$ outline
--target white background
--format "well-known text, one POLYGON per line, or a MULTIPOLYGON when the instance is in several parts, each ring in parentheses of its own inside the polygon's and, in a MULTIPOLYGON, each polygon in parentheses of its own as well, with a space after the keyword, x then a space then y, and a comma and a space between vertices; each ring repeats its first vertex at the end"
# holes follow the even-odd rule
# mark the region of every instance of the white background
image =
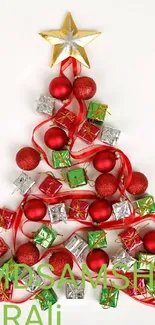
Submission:
MULTIPOLYGON (((25 145, 30 145, 31 129, 42 119, 35 114, 34 103, 39 94, 46 91, 50 80, 57 74, 58 68, 49 69, 52 51, 50 45, 36 34, 41 31, 60 28, 67 11, 71 12, 79 29, 94 30, 104 32, 94 42, 89 44, 86 49, 91 65, 91 70, 84 68, 83 73, 91 76, 96 80, 98 88, 97 99, 108 104, 111 114, 111 123, 123 131, 120 146, 130 158, 134 169, 144 172, 149 180, 149 192, 154 195, 155 189, 155 155, 154 150, 155 126, 155 97, 154 93, 155 81, 155 6, 154 0, 97 0, 93 1, 83 0, 74 1, 68 0, 53 1, 49 0, 0 0, 0 145, 1 149, 0 188, 0 205, 15 209, 22 198, 16 193, 11 195, 14 188, 12 184, 19 172, 14 160, 16 150, 25 145)), ((115 324, 138 325, 144 325, 155 316, 155 310, 137 303, 121 294, 117 309, 102 310, 98 303, 97 298, 87 292, 86 297, 83 301, 66 301, 64 297, 60 300, 62 315, 62 325, 73 324, 82 325, 106 324, 110 321, 115 324)), ((31 305, 31 302, 22 306, 22 316, 19 322, 23 325, 31 305)), ((46 312, 42 312, 43 322, 48 325, 46 312)), ((3 308, 1 303, 0 323, 3 324, 3 308)), ((57 324, 53 320, 53 325, 57 324)))

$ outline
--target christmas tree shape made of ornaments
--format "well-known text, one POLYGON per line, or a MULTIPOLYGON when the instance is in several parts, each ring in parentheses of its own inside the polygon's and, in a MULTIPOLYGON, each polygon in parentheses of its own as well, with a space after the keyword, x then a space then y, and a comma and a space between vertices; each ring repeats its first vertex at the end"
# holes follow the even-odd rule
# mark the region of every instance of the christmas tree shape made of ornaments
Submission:
MULTIPOLYGON (((79 31, 76 26, 69 12, 60 30, 43 32, 39 34, 54 46, 51 66, 60 63, 60 74, 50 82, 48 94, 41 94, 37 102, 37 112, 44 117, 43 121, 34 128, 32 135, 32 146, 22 148, 16 155, 16 162, 21 171, 13 183, 23 197, 16 211, 12 211, 7 208, 0 208, 0 225, 5 230, 12 228, 13 248, 13 254, 2 236, 0 241, 1 270, 4 263, 9 264, 9 288, 5 287, 4 278, 1 282, 0 300, 19 303, 27 301, 33 297, 39 301, 42 310, 46 310, 58 301, 58 296, 53 289, 40 289, 38 283, 43 284, 44 280, 35 269, 35 265, 45 259, 47 263, 53 266, 52 274, 59 279, 67 263, 74 272, 75 267, 81 269, 81 264, 86 263, 92 275, 97 275, 104 263, 107 267, 109 280, 111 276, 111 266, 121 262, 126 265, 127 269, 120 266, 119 273, 125 273, 129 280, 129 287, 122 291, 134 299, 147 305, 155 306, 155 283, 151 289, 146 277, 139 278, 137 288, 133 288, 133 268, 136 263, 139 272, 148 273, 151 264, 155 270, 155 230, 147 230, 149 220, 155 221, 155 204, 153 196, 146 193, 148 181, 144 173, 133 171, 129 158, 116 146, 121 134, 120 130, 106 123, 106 118, 108 111, 108 105, 95 100, 96 84, 92 78, 85 76, 81 76, 81 66, 91 67, 84 47, 101 33, 89 31, 79 31), (23 263, 32 268, 33 280, 32 284, 25 290, 26 294, 20 301, 13 297, 14 283, 14 268, 17 263, 23 263), (109 245, 106 230, 121 230, 115 243, 116 249, 115 253, 107 254, 106 249, 109 245), (76 221, 77 229, 66 238, 65 234, 59 234, 55 226, 60 223, 67 223, 67 229, 72 221, 76 221), (42 173, 37 173, 36 179, 30 176, 29 171, 34 170, 39 164, 42 158, 47 164, 49 170, 42 173), (36 139, 36 133, 40 134, 44 143, 43 147, 36 139), (26 233, 25 227, 28 222, 32 224, 30 234, 26 233), (73 76, 73 83, 65 74, 69 68, 73 76), (82 145, 82 149, 75 151, 76 140, 82 145), (18 234, 22 235, 23 241, 17 244, 18 234), (145 234, 143 237, 140 230, 145 227, 145 234), (74 112, 75 101, 79 108, 74 112), (147 221, 143 227, 138 225, 147 221), (46 132, 42 131, 42 127, 46 127, 46 132)), ((109 282, 107 288, 101 287, 99 302, 104 308, 117 306, 120 290, 113 288, 109 282)), ((84 299, 84 290, 79 276, 76 289, 71 283, 67 283, 65 293, 67 299, 84 299)), ((29 276, 20 272, 20 280, 23 284, 27 284, 29 276)))

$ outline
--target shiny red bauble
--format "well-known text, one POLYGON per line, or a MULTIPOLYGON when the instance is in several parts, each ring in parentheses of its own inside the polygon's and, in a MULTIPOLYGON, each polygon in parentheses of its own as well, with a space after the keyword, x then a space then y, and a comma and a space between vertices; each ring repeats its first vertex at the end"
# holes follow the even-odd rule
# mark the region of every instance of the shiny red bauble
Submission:
POLYGON ((47 210, 46 206, 44 202, 38 199, 31 199, 24 204, 23 209, 24 213, 27 218, 28 219, 32 221, 39 221, 43 219, 45 217, 47 210))
POLYGON ((41 159, 39 152, 34 149, 35 148, 29 147, 25 147, 21 149, 20 149, 16 155, 16 162, 19 167, 23 170, 27 170, 27 171, 35 169, 38 165, 41 159))
POLYGON ((143 239, 143 243, 146 250, 150 253, 155 254, 155 230, 153 230, 149 232, 144 235, 143 239))
POLYGON ((128 192, 133 195, 138 195, 143 194, 146 190, 148 186, 148 181, 146 177, 143 173, 139 172, 136 172, 136 171, 132 173, 132 178, 130 183, 127 189, 128 192))
POLYGON ((108 268, 109 262, 109 258, 108 254, 104 251, 100 249, 95 249, 88 253, 86 260, 86 263, 89 268, 90 269, 94 272, 98 273, 103 264, 105 264, 108 268))
POLYGON ((62 100, 64 100, 68 98, 71 95, 72 91, 72 85, 70 81, 65 77, 55 77, 51 82, 49 86, 49 91, 51 95, 55 98, 62 100))
POLYGON ((82 100, 86 100, 90 99, 95 95, 96 91, 96 84, 94 80, 92 78, 88 77, 80 77, 76 79, 75 80, 73 84, 73 91, 76 98, 82 100))
MULTIPOLYGON (((71 256, 68 252, 69 251, 57 251, 52 254, 49 260, 49 264, 51 264, 53 266, 54 270, 52 273, 57 276, 61 276, 61 275, 66 264, 68 264, 72 270, 73 266, 73 260, 71 256)), ((70 273, 66 272, 66 276, 67 275, 70 273)))
POLYGON ((35 245, 35 244, 31 242, 26 242, 28 243, 23 244, 17 249, 16 254, 16 258, 18 263, 25 264, 29 266, 33 266, 35 264, 39 261, 39 258, 40 254, 38 249, 35 245))
POLYGON ((109 151, 101 151, 97 153, 96 154, 93 159, 93 162, 94 168, 100 172, 105 173, 111 171, 115 166, 116 162, 116 158, 115 154, 109 151))
POLYGON ((59 150, 63 148, 64 146, 68 144, 69 139, 64 130, 58 127, 53 127, 46 131, 46 132, 44 136, 44 141, 47 146, 51 149, 55 150, 59 150))
POLYGON ((110 203, 107 200, 103 199, 99 199, 95 201, 89 206, 89 213, 94 223, 100 223, 105 221, 109 219, 112 213, 112 207, 110 203))
POLYGON ((107 174, 103 174, 99 175, 95 182, 95 187, 96 191, 99 195, 101 197, 108 197, 114 195, 117 190, 118 186, 116 177, 112 174, 108 173, 107 174))

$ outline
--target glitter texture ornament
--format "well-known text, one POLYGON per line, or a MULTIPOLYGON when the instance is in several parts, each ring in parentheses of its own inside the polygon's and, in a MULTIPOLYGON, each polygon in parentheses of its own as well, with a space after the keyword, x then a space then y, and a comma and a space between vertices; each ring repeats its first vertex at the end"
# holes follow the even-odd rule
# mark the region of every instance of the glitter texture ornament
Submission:
MULTIPOLYGON (((61 251, 53 252, 49 260, 49 264, 51 264, 52 265, 54 270, 53 269, 52 273, 57 276, 61 276, 61 275, 66 264, 68 264, 70 267, 70 269, 73 269, 73 260, 71 256, 68 252, 67 250, 65 251, 61 251)), ((69 273, 67 270, 65 275, 68 276, 69 274, 69 273)))
POLYGON ((64 221, 66 223, 68 217, 66 212, 66 208, 64 203, 60 203, 53 205, 49 205, 48 208, 48 213, 52 224, 53 223, 59 221, 64 221))
POLYGON ((65 244, 65 248, 71 252, 77 259, 77 260, 81 261, 82 255, 84 251, 88 246, 88 245, 80 236, 75 234, 75 235, 72 236, 65 244))
POLYGON ((95 182, 95 187, 96 191, 100 197, 108 197, 114 195, 117 190, 118 186, 116 177, 112 174, 108 173, 106 174, 102 174, 98 176, 95 182))
MULTIPOLYGON (((44 283, 43 279, 36 271, 32 269, 32 281, 31 285, 27 288, 25 289, 29 292, 33 293, 37 291, 44 283)), ((26 274, 21 280, 24 285, 26 285, 28 283, 29 279, 29 274, 26 274)))
POLYGON ((130 183, 127 189, 128 192, 133 195, 139 195, 143 194, 146 190, 148 186, 148 181, 146 177, 143 173, 137 172, 136 171, 132 173, 132 178, 130 183))
POLYGON ((73 87, 73 91, 76 98, 80 100, 86 100, 90 99, 95 95, 96 91, 96 84, 94 80, 92 78, 84 76, 85 77, 79 77, 74 80, 73 87))
POLYGON ((54 98, 50 96, 45 94, 41 94, 38 100, 37 101, 37 107, 36 109, 38 113, 42 113, 48 115, 53 115, 53 113, 55 106, 55 98, 54 98))
POLYGON ((121 131, 117 129, 107 125, 104 125, 101 133, 101 141, 109 145, 113 145, 112 146, 116 145, 120 135, 121 131))
POLYGON ((16 157, 16 162, 20 169, 28 171, 35 169, 39 164, 41 159, 40 153, 33 148, 31 147, 25 147, 21 149, 20 149, 17 154, 16 157))
POLYGON ((67 283, 66 286, 66 298, 69 299, 83 299, 84 297, 84 289, 82 287, 82 281, 80 280, 76 280, 77 288, 75 287, 74 286, 72 283, 67 283))
MULTIPOLYGON (((111 262, 113 265, 120 264, 120 263, 126 265, 128 268, 129 270, 136 262, 136 260, 131 256, 129 254, 125 249, 121 248, 111 257, 111 262)), ((121 266, 119 266, 116 268, 124 273, 128 272, 127 271, 123 265, 121 266)))
POLYGON ((27 242, 18 247, 17 251, 16 252, 16 258, 19 264, 20 263, 27 264, 28 266, 32 266, 38 262, 40 254, 38 249, 34 243, 32 242, 27 242))
POLYGON ((13 183, 17 188, 19 190, 20 194, 25 195, 31 188, 35 183, 31 177, 26 174, 27 173, 22 172, 19 176, 13 183))
POLYGON ((130 216, 131 214, 131 205, 129 201, 125 200, 126 201, 119 202, 112 205, 113 210, 115 218, 117 219, 115 220, 119 220, 124 219, 130 216))
POLYGON ((52 176, 50 175, 48 175, 39 186, 39 190, 45 194, 49 196, 53 196, 60 191, 61 187, 62 187, 62 183, 52 176))
POLYGON ((92 124, 87 121, 85 122, 84 123, 81 128, 77 134, 78 137, 88 144, 91 144, 97 137, 100 131, 100 129, 96 126, 92 124))

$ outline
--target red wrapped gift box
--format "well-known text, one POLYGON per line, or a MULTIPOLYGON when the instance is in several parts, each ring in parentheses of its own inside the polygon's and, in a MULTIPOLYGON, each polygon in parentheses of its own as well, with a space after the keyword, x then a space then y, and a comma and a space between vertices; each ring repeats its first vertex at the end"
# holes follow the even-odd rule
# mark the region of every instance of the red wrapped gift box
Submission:
POLYGON ((4 228, 5 229, 10 229, 12 227, 16 214, 16 212, 9 210, 5 208, 1 208, 0 211, 0 227, 4 228))
POLYGON ((56 179, 50 175, 48 175, 40 185, 39 187, 40 191, 41 191, 47 195, 49 196, 53 196, 55 194, 61 189, 62 185, 63 184, 56 179))
POLYGON ((55 117, 55 122, 56 124, 65 128, 70 129, 71 125, 72 125, 76 118, 76 117, 75 113, 74 113, 69 110, 65 108, 59 110, 55 117))
POLYGON ((72 218, 84 220, 86 219, 88 215, 89 203, 85 201, 74 199, 73 199, 70 206, 69 213, 69 218, 72 218))
POLYGON ((97 137, 100 131, 100 129, 96 126, 92 124, 87 121, 82 125, 82 127, 77 134, 77 136, 81 138, 82 140, 88 144, 92 143, 97 137))
POLYGON ((134 285, 133 280, 130 280, 130 282, 128 288, 125 290, 130 296, 145 295, 147 291, 146 288, 145 280, 144 278, 141 278, 137 279, 137 288, 134 288, 134 285))
POLYGON ((5 286, 5 281, 3 278, 0 282, 0 301, 3 301, 8 302, 12 299, 13 289, 13 283, 11 282, 9 282, 9 288, 6 289, 5 286))
POLYGON ((9 247, 6 243, 3 238, 0 237, 0 256, 4 255, 9 249, 9 247))
POLYGON ((123 244, 128 251, 131 251, 132 250, 143 243, 141 238, 138 232, 135 228, 131 227, 130 227, 124 231, 123 232, 119 234, 119 238, 120 237, 123 244))

